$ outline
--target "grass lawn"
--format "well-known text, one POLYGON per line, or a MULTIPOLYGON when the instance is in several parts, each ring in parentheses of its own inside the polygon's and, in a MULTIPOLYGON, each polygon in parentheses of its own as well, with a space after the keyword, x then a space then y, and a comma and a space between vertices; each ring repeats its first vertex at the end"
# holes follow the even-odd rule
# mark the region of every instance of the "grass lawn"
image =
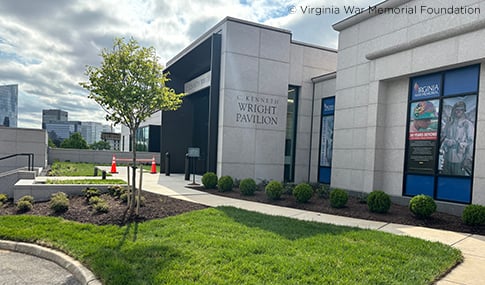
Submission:
POLYGON ((191 212, 177 216, 124 226, 98 226, 67 221, 56 217, 37 217, 24 215, 12 216, 0 216, 0 238, 5 239, 35 242, 61 249, 85 264, 106 284, 428 284, 462 259, 459 251, 443 244, 374 231, 328 225, 260 214, 228 207, 220 207, 191 212))
MULTIPOLYGON (((51 175, 54 176, 94 176, 94 167, 100 164, 85 163, 61 162, 54 162, 51 167, 51 175)), ((151 165, 143 165, 144 172, 149 172, 151 169, 151 165)), ((161 166, 157 165, 157 172, 160 173, 160 167, 161 166)), ((126 167, 126 165, 117 165, 117 167, 126 167)), ((102 176, 101 171, 98 171, 98 176, 102 176)), ((111 176, 111 174, 107 172, 107 176, 111 176)))
POLYGON ((45 184, 126 184, 126 181, 125 181, 121 179, 108 179, 104 180, 100 179, 79 179, 59 180, 55 180, 47 179, 45 184))

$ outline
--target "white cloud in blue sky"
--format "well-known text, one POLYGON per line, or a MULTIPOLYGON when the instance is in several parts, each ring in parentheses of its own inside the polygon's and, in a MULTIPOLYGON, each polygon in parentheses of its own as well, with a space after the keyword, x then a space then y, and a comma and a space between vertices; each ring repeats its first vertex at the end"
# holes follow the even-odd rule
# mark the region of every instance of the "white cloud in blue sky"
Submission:
POLYGON ((100 61, 99 53, 101 49, 111 47, 114 37, 133 37, 145 46, 154 46, 162 62, 165 63, 202 34, 224 18, 230 16, 290 30, 295 40, 337 49, 337 34, 330 26, 336 22, 351 15, 343 13, 343 5, 366 7, 381 2, 368 0, 353 1, 341 0, 314 0, 304 1, 282 0, 210 0, 206 1, 180 0, 176 1, 158 0, 122 0, 118 1, 98 0, 59 1, 55 0, 34 1, 30 0, 0 1, 0 84, 19 84, 19 127, 41 128, 41 110, 51 108, 68 110, 70 120, 93 121, 104 121, 104 112, 94 101, 87 99, 87 92, 80 87, 78 83, 86 80, 84 73, 85 65, 98 65, 100 61), (340 13, 318 15, 301 12, 306 8, 340 7, 340 13), (289 13, 292 6, 296 7, 296 13, 289 13))

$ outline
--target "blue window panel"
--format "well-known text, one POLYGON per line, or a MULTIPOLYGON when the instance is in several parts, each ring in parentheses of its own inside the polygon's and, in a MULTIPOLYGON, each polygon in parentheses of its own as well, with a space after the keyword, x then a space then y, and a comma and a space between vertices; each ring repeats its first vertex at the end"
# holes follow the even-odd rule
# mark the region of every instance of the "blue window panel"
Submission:
POLYGON ((406 184, 405 195, 413 196, 421 194, 424 194, 433 197, 434 195, 434 176, 416 175, 407 175, 406 178, 406 184))
POLYGON ((456 202, 471 203, 471 182, 472 184, 471 178, 467 177, 468 178, 448 177, 438 177, 437 197, 436 198, 440 200, 444 200, 456 202))
POLYGON ((331 98, 327 98, 323 99, 322 108, 322 115, 332 115, 334 114, 335 106, 335 97, 329 97, 331 98))
POLYGON ((426 100, 432 98, 439 97, 441 94, 441 81, 442 77, 440 72, 439 74, 434 74, 416 77, 411 80, 411 100, 426 100))
POLYGON ((319 170, 319 182, 321 183, 330 184, 331 172, 331 168, 329 167, 320 167, 319 170))
POLYGON ((458 94, 465 93, 474 93, 478 92, 479 70, 479 65, 475 65, 468 67, 449 71, 445 73, 444 93, 445 96, 458 94))

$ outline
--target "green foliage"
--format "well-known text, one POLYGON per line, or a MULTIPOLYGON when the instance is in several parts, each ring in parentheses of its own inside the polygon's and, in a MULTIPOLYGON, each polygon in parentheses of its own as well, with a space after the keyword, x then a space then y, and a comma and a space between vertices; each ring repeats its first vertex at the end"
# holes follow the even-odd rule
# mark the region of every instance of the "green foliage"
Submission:
POLYGON ((435 202, 433 198, 429 196, 422 194, 414 196, 410 201, 409 206, 410 211, 420 219, 424 219, 429 217, 435 212, 437 207, 435 202))
POLYGON ((79 132, 74 132, 76 133, 71 134, 69 138, 63 140, 60 146, 61 148, 80 149, 88 149, 89 147, 87 143, 79 132))
POLYGON ((18 201, 20 202, 21 201, 26 201, 30 203, 34 203, 34 197, 30 195, 24 195, 26 196, 22 196, 21 199, 20 197, 18 201))
POLYGON ((462 219, 464 223, 468 225, 473 226, 485 225, 485 206, 479 205, 470 205, 466 206, 462 214, 462 219))
POLYGON ((67 195, 62 192, 58 192, 51 195, 51 199, 49 203, 50 209, 51 209, 56 213, 62 213, 67 211, 69 207, 69 199, 67 195))
POLYGON ((90 187, 83 189, 82 192, 86 199, 88 200, 92 197, 96 196, 100 196, 101 194, 100 190, 96 188, 88 188, 90 187))
POLYGON ((389 196, 389 195, 382 191, 373 191, 368 195, 367 199, 367 203, 368 207, 371 212, 380 213, 386 213, 389 211, 391 204, 391 200, 389 196))
POLYGON ((129 192, 128 194, 128 192, 126 192, 122 193, 119 197, 119 198, 123 203, 127 203, 128 199, 129 192))
POLYGON ((48 138, 48 147, 52 148, 56 148, 57 147, 53 140, 50 138, 48 138))
POLYGON ((109 150, 111 149, 111 145, 108 142, 104 141, 99 141, 89 145, 90 149, 97 150, 109 150))
POLYGON ((23 213, 32 210, 33 206, 32 203, 27 200, 19 200, 16 205, 18 213, 23 213))
POLYGON ((255 191, 257 186, 255 181, 251 178, 247 178, 240 181, 240 183, 239 188, 242 195, 248 196, 253 195, 255 191))
MULTIPOLYGON (((63 162, 55 161, 52 165, 48 175, 51 176, 93 176, 95 164, 91 163, 81 163, 63 162)), ((101 176, 101 171, 99 171, 99 176, 101 176)), ((111 176, 111 174, 107 173, 108 176, 111 176)))
POLYGON ((99 196, 93 196, 88 199, 88 204, 91 205, 96 205, 96 204, 105 202, 106 201, 99 196))
POLYGON ((111 225, 100 226, 69 221, 56 217, 44 217, 25 215, 10 215, 0 216, 0 234, 2 239, 46 244, 55 249, 60 249, 86 265, 105 285, 116 284, 306 284, 431 284, 456 264, 462 260, 460 251, 445 244, 382 232, 337 226, 257 213, 228 207, 217 207, 187 213, 167 218, 134 223, 125 226, 111 225))
POLYGON ((98 213, 105 213, 109 212, 109 207, 107 203, 103 200, 95 204, 93 204, 93 209, 98 213))
POLYGON ((206 172, 202 177, 202 183, 206 189, 213 189, 217 186, 218 182, 218 178, 216 174, 212 172, 206 172))
POLYGON ((129 190, 125 187, 120 185, 112 185, 107 188, 109 194, 114 197, 119 199, 122 194, 127 192, 129 190))
POLYGON ((7 194, 2 194, 4 193, 0 194, 0 203, 4 203, 8 201, 8 197, 7 194))
POLYGON ((269 199, 274 200, 280 199, 281 196, 283 191, 283 187, 282 183, 278 181, 272 180, 266 185, 265 190, 266 194, 269 199))
POLYGON ((124 180, 120 179, 104 179, 106 180, 98 179, 69 179, 65 180, 53 179, 47 179, 45 184, 104 184, 123 184, 127 183, 124 180))
POLYGON ((232 190, 233 186, 233 180, 231 176, 223 176, 219 178, 217 183, 217 187, 220 192, 227 192, 232 190))
POLYGON ((326 184, 320 184, 320 187, 315 190, 315 191, 320 198, 328 199, 330 195, 330 185, 326 184))
POLYGON ((313 195, 313 187, 306 183, 299 183, 293 190, 293 196, 296 198, 297 202, 304 203, 308 202, 311 198, 313 195))
POLYGON ((330 203, 331 207, 336 208, 341 208, 345 207, 348 201, 348 193, 345 191, 341 189, 335 189, 330 192, 330 203))

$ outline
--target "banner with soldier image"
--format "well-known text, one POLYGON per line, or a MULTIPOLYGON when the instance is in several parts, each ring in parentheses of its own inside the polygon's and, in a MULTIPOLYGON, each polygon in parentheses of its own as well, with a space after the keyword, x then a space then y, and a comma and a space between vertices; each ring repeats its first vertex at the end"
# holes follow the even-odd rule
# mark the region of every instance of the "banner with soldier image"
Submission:
POLYGON ((408 138, 409 142, 408 149, 408 170, 410 173, 429 174, 434 174, 436 155, 438 132, 438 122, 439 100, 429 100, 425 101, 414 102, 410 104, 410 113, 409 133, 408 138))
POLYGON ((458 97, 448 98, 443 100, 441 123, 439 161, 438 169, 440 174, 458 176, 471 176, 473 169, 473 158, 474 142, 477 95, 471 95, 458 97))

